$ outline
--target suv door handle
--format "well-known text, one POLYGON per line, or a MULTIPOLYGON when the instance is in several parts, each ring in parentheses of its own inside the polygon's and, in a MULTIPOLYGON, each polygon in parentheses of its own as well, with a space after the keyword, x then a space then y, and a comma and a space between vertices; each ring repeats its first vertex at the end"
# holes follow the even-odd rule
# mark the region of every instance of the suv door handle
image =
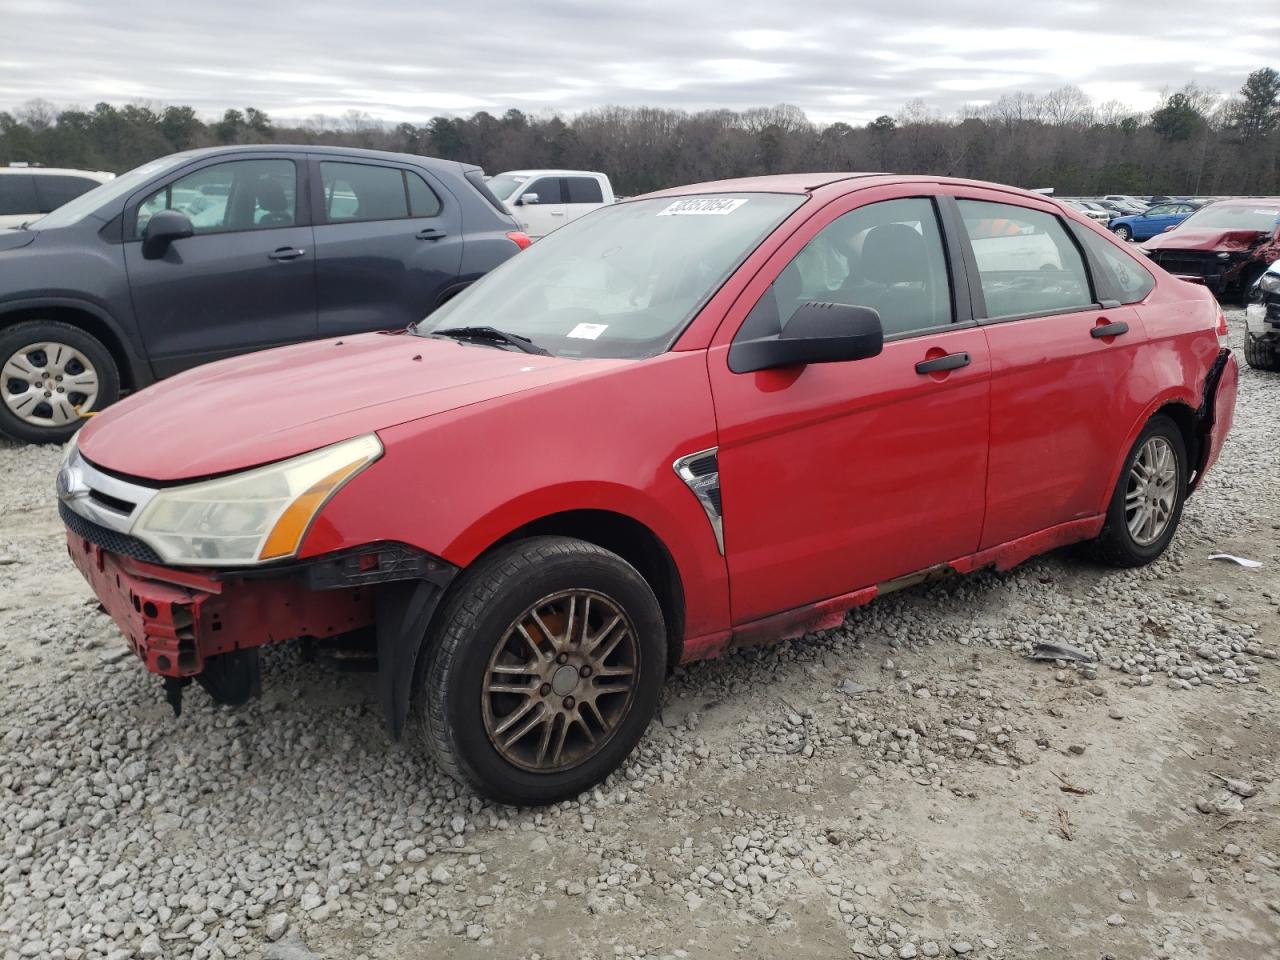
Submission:
POLYGON ((971 361, 969 352, 959 352, 916 363, 915 368, 916 372, 923 375, 932 373, 952 370, 969 365, 971 361))
POLYGON ((447 235, 445 231, 434 227, 427 227, 417 232, 414 236, 418 239, 426 239, 435 240, 443 238, 447 235))
POLYGON ((1098 339, 1120 336, 1128 332, 1129 328, 1126 322, 1118 321, 1096 326, 1091 329, 1091 337, 1098 339))
POLYGON ((280 261, 288 261, 296 259, 305 255, 307 251, 303 248, 285 247, 281 247, 268 254, 269 259, 280 261))

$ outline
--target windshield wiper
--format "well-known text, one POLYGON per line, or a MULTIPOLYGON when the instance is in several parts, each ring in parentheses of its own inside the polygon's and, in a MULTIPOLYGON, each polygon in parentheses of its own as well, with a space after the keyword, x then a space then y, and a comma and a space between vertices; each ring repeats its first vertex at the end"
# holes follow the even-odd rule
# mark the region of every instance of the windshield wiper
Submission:
POLYGON ((467 339, 473 339, 510 345, 525 353, 539 355, 551 355, 549 351, 535 344, 530 338, 516 334, 503 331, 491 326, 479 325, 431 330, 431 335, 467 339))

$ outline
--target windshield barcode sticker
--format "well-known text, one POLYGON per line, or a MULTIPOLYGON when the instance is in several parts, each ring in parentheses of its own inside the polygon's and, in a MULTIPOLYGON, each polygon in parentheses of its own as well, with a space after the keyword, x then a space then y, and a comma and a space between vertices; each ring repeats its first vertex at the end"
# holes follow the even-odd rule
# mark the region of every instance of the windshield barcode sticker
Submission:
POLYGON ((747 198, 687 198, 675 201, 657 213, 657 216, 690 215, 727 215, 748 202, 747 198))
POLYGON ((579 323, 565 335, 569 338, 573 338, 595 340, 607 329, 608 324, 588 323, 579 323))

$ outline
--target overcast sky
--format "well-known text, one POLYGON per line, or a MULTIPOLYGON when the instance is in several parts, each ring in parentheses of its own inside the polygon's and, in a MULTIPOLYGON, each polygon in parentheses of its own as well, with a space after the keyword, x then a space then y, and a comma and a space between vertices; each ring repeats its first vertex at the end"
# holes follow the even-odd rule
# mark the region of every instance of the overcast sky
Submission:
POLYGON ((1253 68, 1280 65, 1280 6, 1248 4, 1219 8, 1208 0, 1163 0, 1159 3, 939 0, 815 0, 760 3, 732 0, 531 0, 520 3, 417 0, 178 0, 0 0, 0 110, 40 97, 62 106, 141 100, 192 105, 205 116, 252 104, 281 119, 361 110, 387 120, 421 122, 434 114, 507 110, 574 112, 604 104, 737 109, 785 102, 798 105, 817 121, 863 122, 918 97, 943 114, 1017 90, 1039 92, 1074 83, 1097 100, 1119 99, 1137 109, 1150 109, 1162 89, 1190 81, 1233 92, 1253 68))

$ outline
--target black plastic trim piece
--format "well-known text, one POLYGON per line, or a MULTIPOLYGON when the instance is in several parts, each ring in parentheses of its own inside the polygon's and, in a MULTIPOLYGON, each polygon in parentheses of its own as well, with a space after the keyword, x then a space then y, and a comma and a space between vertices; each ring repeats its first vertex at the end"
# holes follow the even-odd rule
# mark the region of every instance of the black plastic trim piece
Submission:
POLYGON ((1096 339, 1102 339, 1108 337, 1114 337, 1123 335, 1128 332, 1129 328, 1128 324, 1122 321, 1117 321, 1106 324, 1093 327, 1090 332, 1092 337, 1096 339))
POLYGON ((964 367, 970 365, 971 359, 969 352, 956 352, 932 359, 918 362, 915 366, 917 374, 927 374, 947 371, 964 367))
POLYGON ((111 553, 125 556, 147 563, 163 565, 164 561, 159 556, 149 545, 134 537, 109 529, 84 518, 70 509, 65 503, 60 501, 58 505, 60 517, 67 528, 80 537, 111 553))

